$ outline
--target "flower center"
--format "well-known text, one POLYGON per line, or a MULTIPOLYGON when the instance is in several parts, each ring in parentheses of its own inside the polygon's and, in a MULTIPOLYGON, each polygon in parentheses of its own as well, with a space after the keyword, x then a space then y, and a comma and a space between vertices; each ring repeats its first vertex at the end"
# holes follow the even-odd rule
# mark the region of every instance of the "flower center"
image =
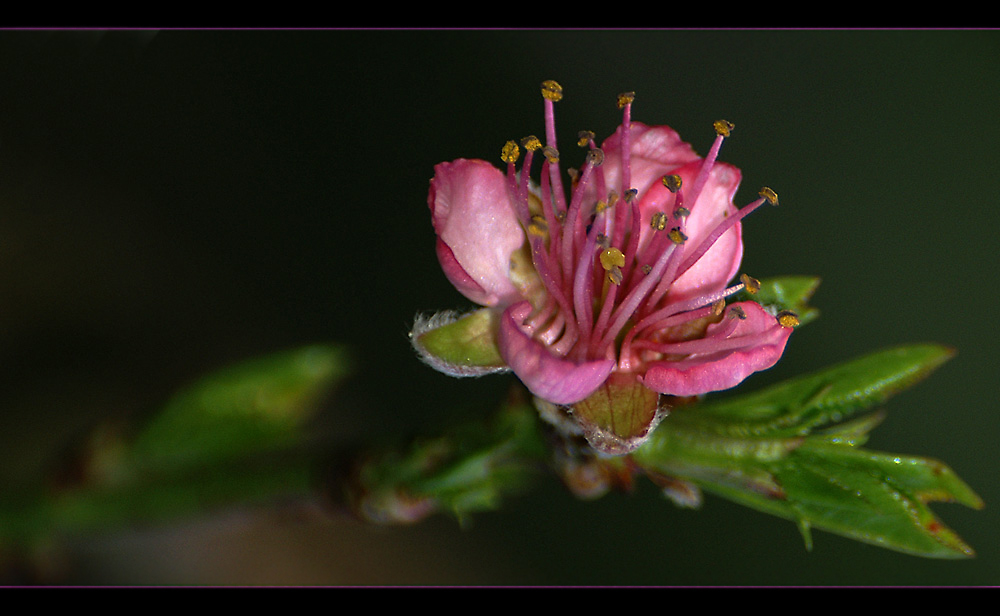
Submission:
POLYGON ((777 194, 765 187, 756 201, 723 218, 691 247, 686 224, 710 176, 722 143, 734 127, 727 121, 715 122, 716 138, 690 187, 683 186, 679 175, 668 174, 649 191, 667 191, 660 211, 654 212, 650 221, 651 233, 642 233, 638 193, 631 185, 631 109, 634 93, 618 95, 622 117, 618 186, 608 186, 609 178, 603 172, 604 152, 595 144, 593 132, 581 132, 578 145, 589 148, 581 171, 575 175, 568 201, 563 188, 555 130, 554 103, 562 99, 562 89, 554 80, 542 83, 545 114, 546 144, 532 135, 519 142, 526 152, 519 172, 516 166, 521 151, 512 140, 502 150, 514 206, 527 235, 533 263, 546 293, 523 324, 556 353, 581 361, 604 358, 616 358, 620 372, 639 368, 641 355, 709 353, 727 349, 725 337, 713 336, 712 340, 664 340, 663 331, 683 331, 686 324, 720 319, 726 298, 743 289, 753 294, 760 284, 745 274, 738 284, 674 302, 668 295, 675 281, 697 263, 721 237, 766 201, 777 205, 777 194), (539 187, 530 186, 529 174, 535 153, 540 151, 543 157, 539 187))

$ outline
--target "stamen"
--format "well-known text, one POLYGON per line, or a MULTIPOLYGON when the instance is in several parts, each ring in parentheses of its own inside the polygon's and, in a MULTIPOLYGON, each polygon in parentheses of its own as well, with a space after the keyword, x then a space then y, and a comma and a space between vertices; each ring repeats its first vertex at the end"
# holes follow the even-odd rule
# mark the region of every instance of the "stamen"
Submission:
POLYGON ((740 277, 741 282, 743 283, 747 292, 752 295, 756 294, 760 289, 760 281, 744 273, 740 277))
MULTIPOLYGON (((573 283, 573 300, 577 325, 580 330, 581 340, 589 342, 593 324, 593 305, 589 298, 593 296, 590 273, 593 266, 593 255, 596 245, 596 234, 593 229, 586 239, 585 245, 580 254, 579 262, 576 267, 573 283)), ((586 352, 586 344, 580 350, 582 354, 586 352)))
MULTIPOLYGON (((679 250, 670 260, 670 268, 660 275, 660 279, 652 292, 648 295, 640 312, 645 313, 652 311, 661 299, 667 293, 678 276, 676 272, 681 254, 679 250)), ((680 227, 674 227, 664 235, 655 237, 646 251, 656 254, 664 249, 663 244, 670 242, 669 248, 682 245, 688 240, 687 236, 681 231, 680 227)))
POLYGON ((672 193, 676 193, 680 189, 682 185, 682 179, 679 175, 675 174, 666 175, 662 178, 662 182, 665 187, 672 193))
MULTIPOLYGON (((631 105, 635 97, 634 92, 628 92, 618 95, 618 107, 623 110, 623 118, 621 128, 621 190, 628 193, 631 189, 631 105)), ((638 203, 633 200, 627 203, 631 205, 633 220, 632 233, 637 236, 639 227, 638 214, 638 203)), ((625 249, 629 257, 628 262, 630 263, 635 254, 635 248, 639 239, 635 237, 625 249)))
POLYGON ((799 325, 800 321, 797 314, 794 312, 789 310, 785 310, 778 313, 776 316, 778 323, 783 327, 795 327, 799 325))
POLYGON ((527 150, 532 152, 542 148, 543 146, 541 142, 535 135, 530 135, 525 137, 521 141, 521 145, 527 150))
POLYGON ((650 273, 642 281, 635 285, 614 312, 611 318, 611 324, 601 340, 600 349, 606 348, 614 339, 634 313, 653 287, 660 279, 670 262, 670 258, 676 250, 678 244, 671 244, 660 256, 650 273))
POLYGON ((764 187, 759 191, 759 196, 764 198, 773 206, 778 206, 778 197, 775 191, 768 187, 764 187))
MULTIPOLYGON (((580 338, 583 343, 578 347, 577 352, 582 360, 588 353, 591 335, 594 326, 593 311, 593 278, 591 274, 594 264, 594 254, 599 238, 603 241, 604 235, 598 232, 599 221, 595 220, 587 235, 584 247, 580 253, 573 284, 573 298, 577 324, 581 334, 580 338)), ((607 250, 602 250, 599 259, 603 267, 606 259, 611 257, 613 266, 619 260, 613 253, 606 257, 607 250)), ((592 166, 588 164, 585 168, 585 177, 589 172, 592 166)), ((574 206, 577 201, 574 196, 574 206)), ((624 262, 623 255, 620 261, 624 262)))
POLYGON ((607 270, 607 280, 611 283, 617 286, 621 285, 623 279, 623 275, 620 266, 613 266, 607 270))
POLYGON ((585 239, 585 227, 587 223, 580 214, 583 197, 589 179, 598 160, 603 161, 603 153, 598 149, 590 150, 577 187, 573 194, 568 213, 563 229, 562 238, 562 266, 566 272, 574 271, 573 264, 574 250, 581 249, 585 239))
POLYGON ((547 80, 542 82, 541 87, 542 96, 547 100, 555 102, 560 101, 563 96, 562 86, 553 80, 547 80))
MULTIPOLYGON (((520 150, 517 144, 512 140, 506 142, 501 151, 501 159, 507 163, 507 179, 510 185, 510 192, 514 205, 515 213, 522 224, 527 224, 530 214, 527 201, 528 197, 528 178, 525 177, 523 182, 519 182, 515 164, 520 156, 520 150)), ((521 173, 526 173, 523 167, 521 173)))
POLYGON ((539 215, 533 215, 527 230, 529 234, 542 238, 544 240, 548 239, 549 233, 549 226, 545 218, 539 215))
MULTIPOLYGON (((544 245, 540 237, 536 236, 531 241, 533 263, 548 296, 559 306, 559 310, 565 315, 573 315, 572 308, 561 286, 563 272, 557 267, 552 267, 554 263, 545 252, 544 245)), ((575 340, 577 333, 576 325, 572 319, 566 318, 566 330, 564 337, 571 336, 575 340)))
POLYGON ((645 330, 655 327, 659 328, 662 321, 675 315, 684 313, 705 307, 706 305, 711 304, 710 309, 713 315, 718 316, 725 307, 724 300, 744 288, 744 284, 738 284, 718 292, 692 298, 678 303, 670 304, 643 317, 628 334, 633 337, 638 335, 645 330))
POLYGON ((725 137, 729 137, 731 132, 734 128, 734 125, 732 123, 725 120, 717 120, 713 125, 718 135, 725 137))
MULTIPOLYGON (((702 191, 707 186, 723 140, 731 135, 734 125, 722 119, 712 124, 717 136, 690 187, 675 173, 660 178, 669 194, 661 192, 651 217, 640 216, 637 190, 631 186, 631 108, 636 94, 628 91, 617 96, 617 104, 623 115, 619 133, 619 184, 612 186, 602 166, 605 154, 596 144, 593 131, 579 131, 577 145, 588 149, 584 166, 569 171, 572 186, 564 192, 555 129, 554 103, 563 99, 563 88, 556 82, 548 79, 540 84, 545 108, 545 144, 534 135, 505 143, 500 156, 507 166, 516 207, 528 237, 536 270, 546 294, 528 320, 534 336, 542 338, 555 353, 582 360, 605 356, 618 346, 619 367, 643 360, 647 353, 631 352, 629 347, 667 353, 708 353, 758 342, 765 333, 729 338, 748 314, 737 305, 726 305, 726 298, 744 288, 752 294, 759 290, 760 282, 744 274, 737 285, 681 301, 670 299, 671 286, 744 217, 765 201, 777 206, 777 194, 769 188, 760 189, 759 200, 720 219, 707 234, 684 226, 702 191), (670 332, 656 333, 668 328, 707 318, 714 322, 711 339, 669 341, 670 332), (544 156, 538 194, 528 190, 532 155, 538 151, 544 156), (702 239, 696 247, 684 246, 689 240, 685 230, 702 239), (653 233, 641 228, 648 222, 653 233), (695 249, 685 255, 684 247, 695 249), (519 172, 514 165, 522 160, 519 172)), ((768 336, 800 322, 792 311, 779 312, 768 336)))
POLYGON ((703 162, 699 173, 694 182, 693 189, 690 191, 691 207, 694 207, 707 180, 710 172, 713 167, 724 139, 729 136, 731 132, 734 128, 733 124, 725 120, 718 120, 713 125, 717 134, 717 136, 703 162))
POLYGON ((520 150, 517 144, 513 141, 507 141, 502 149, 501 156, 503 161, 509 164, 514 164, 519 158, 520 154, 520 150))
POLYGON ((720 300, 714 304, 694 310, 680 313, 660 319, 654 322, 648 322, 644 319, 640 324, 642 328, 638 326, 627 333, 622 343, 619 362, 619 368, 624 371, 631 369, 632 349, 633 344, 638 347, 644 346, 639 342, 633 342, 640 329, 653 329, 660 331, 709 316, 717 316, 721 311, 718 307, 719 303, 725 304, 725 300, 720 300))
POLYGON ((701 258, 722 235, 765 202, 766 198, 762 197, 752 203, 740 209, 733 215, 728 216, 721 221, 716 227, 702 242, 695 251, 690 254, 679 270, 677 276, 682 275, 701 258))
POLYGON ((638 340, 633 345, 638 348, 647 348, 664 354, 708 354, 748 347, 769 343, 780 329, 780 327, 772 327, 758 333, 734 336, 730 336, 734 327, 739 321, 734 319, 728 329, 718 333, 709 338, 696 339, 672 343, 658 343, 646 340, 638 340))
MULTIPOLYGON (((561 100, 563 96, 563 90, 560 84, 552 80, 547 80, 541 83, 541 90, 544 101, 545 113, 546 145, 557 153, 557 144, 555 128, 554 103, 561 100)), ((558 155, 554 160, 547 154, 548 161, 553 163, 549 169, 549 178, 555 199, 556 210, 562 213, 566 211, 565 195, 558 166, 554 163, 558 162, 558 155)))

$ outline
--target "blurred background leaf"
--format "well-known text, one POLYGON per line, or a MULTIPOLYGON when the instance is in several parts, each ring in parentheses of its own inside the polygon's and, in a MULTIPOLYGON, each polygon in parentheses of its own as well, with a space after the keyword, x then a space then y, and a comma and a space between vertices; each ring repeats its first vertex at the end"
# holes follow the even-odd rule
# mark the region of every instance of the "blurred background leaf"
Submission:
POLYGON ((55 468, 56 484, 51 477, 38 478, 41 484, 17 491, 6 486, 0 499, 0 535, 8 548, 30 547, 43 540, 63 540, 76 534, 115 531, 136 524, 175 522, 191 516, 211 514, 224 507, 279 503, 282 498, 312 499, 321 486, 316 476, 316 463, 306 446, 314 440, 306 431, 309 421, 348 370, 344 350, 334 347, 315 345, 239 363, 211 374, 181 391, 138 430, 115 422, 100 426, 60 461, 61 468, 55 468))

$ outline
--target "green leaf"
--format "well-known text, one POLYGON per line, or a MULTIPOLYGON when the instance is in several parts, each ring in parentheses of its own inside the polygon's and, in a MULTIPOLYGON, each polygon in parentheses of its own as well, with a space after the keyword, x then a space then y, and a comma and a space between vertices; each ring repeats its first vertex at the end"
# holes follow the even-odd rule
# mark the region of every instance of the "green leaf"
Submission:
POLYGON ((798 449, 773 471, 777 482, 783 488, 790 512, 786 517, 844 536, 907 553, 935 558, 958 558, 974 556, 974 551, 936 517, 926 504, 933 501, 955 501, 976 509, 983 508, 982 500, 945 465, 935 460, 877 452, 829 443, 809 442, 798 449))
MULTIPOLYGON (((792 379, 752 393, 702 401, 697 405, 698 413, 693 419, 707 428, 732 437, 779 438, 813 433, 817 428, 841 422, 860 412, 869 410, 924 378, 955 354, 951 348, 933 344, 922 344, 885 349, 805 376, 792 379)), ((693 418, 686 408, 677 416, 683 421, 693 418)))
POLYGON ((931 459, 869 451, 859 447, 882 418, 881 412, 859 416, 922 378, 954 354, 950 349, 935 345, 916 345, 885 350, 756 392, 716 401, 703 401, 675 410, 631 458, 654 479, 661 477, 690 482, 697 487, 754 509, 796 521, 809 547, 812 527, 903 552, 934 558, 959 558, 973 556, 973 551, 926 506, 933 501, 955 502, 977 509, 983 506, 982 500, 943 463, 931 459))
POLYGON ((515 400, 506 405, 492 421, 464 424, 434 439, 417 439, 408 445, 369 455, 356 471, 349 487, 349 499, 356 514, 367 521, 379 523, 412 523, 438 511, 450 512, 463 521, 472 513, 497 509, 504 495, 520 491, 534 475, 549 453, 540 430, 537 411, 525 401, 515 400))

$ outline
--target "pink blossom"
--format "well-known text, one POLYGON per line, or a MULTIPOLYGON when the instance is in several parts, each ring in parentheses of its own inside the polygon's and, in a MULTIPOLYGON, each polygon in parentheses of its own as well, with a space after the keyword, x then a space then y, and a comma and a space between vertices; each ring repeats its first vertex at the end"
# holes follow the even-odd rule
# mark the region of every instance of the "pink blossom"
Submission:
MULTIPOLYGON (((795 318, 779 320, 752 300, 727 304, 725 299, 743 289, 754 293, 756 281, 744 275, 737 284, 728 285, 738 273, 743 251, 741 220, 766 201, 777 202, 774 192, 764 188, 759 199, 738 210, 732 202, 742 175, 736 167, 715 160, 732 124, 716 121, 717 138, 703 160, 667 126, 650 126, 631 120, 632 93, 619 96, 623 124, 598 147, 590 133, 581 133, 579 144, 587 150, 586 161, 565 192, 556 143, 554 104, 563 94, 556 82, 544 82, 545 144, 532 136, 502 148, 505 172, 484 161, 461 159, 436 165, 428 200, 437 237, 437 253, 446 276, 464 296, 497 314, 490 327, 500 358, 538 399, 559 406, 576 405, 577 419, 587 424, 590 403, 580 405, 608 384, 612 373, 617 393, 625 382, 671 396, 692 396, 734 387, 752 373, 773 366, 783 352, 795 318), (529 180, 533 159, 542 158, 539 184, 529 180)), ((662 416, 658 409, 647 410, 633 427, 620 427, 629 410, 613 400, 597 423, 622 439, 644 436, 662 416)))

